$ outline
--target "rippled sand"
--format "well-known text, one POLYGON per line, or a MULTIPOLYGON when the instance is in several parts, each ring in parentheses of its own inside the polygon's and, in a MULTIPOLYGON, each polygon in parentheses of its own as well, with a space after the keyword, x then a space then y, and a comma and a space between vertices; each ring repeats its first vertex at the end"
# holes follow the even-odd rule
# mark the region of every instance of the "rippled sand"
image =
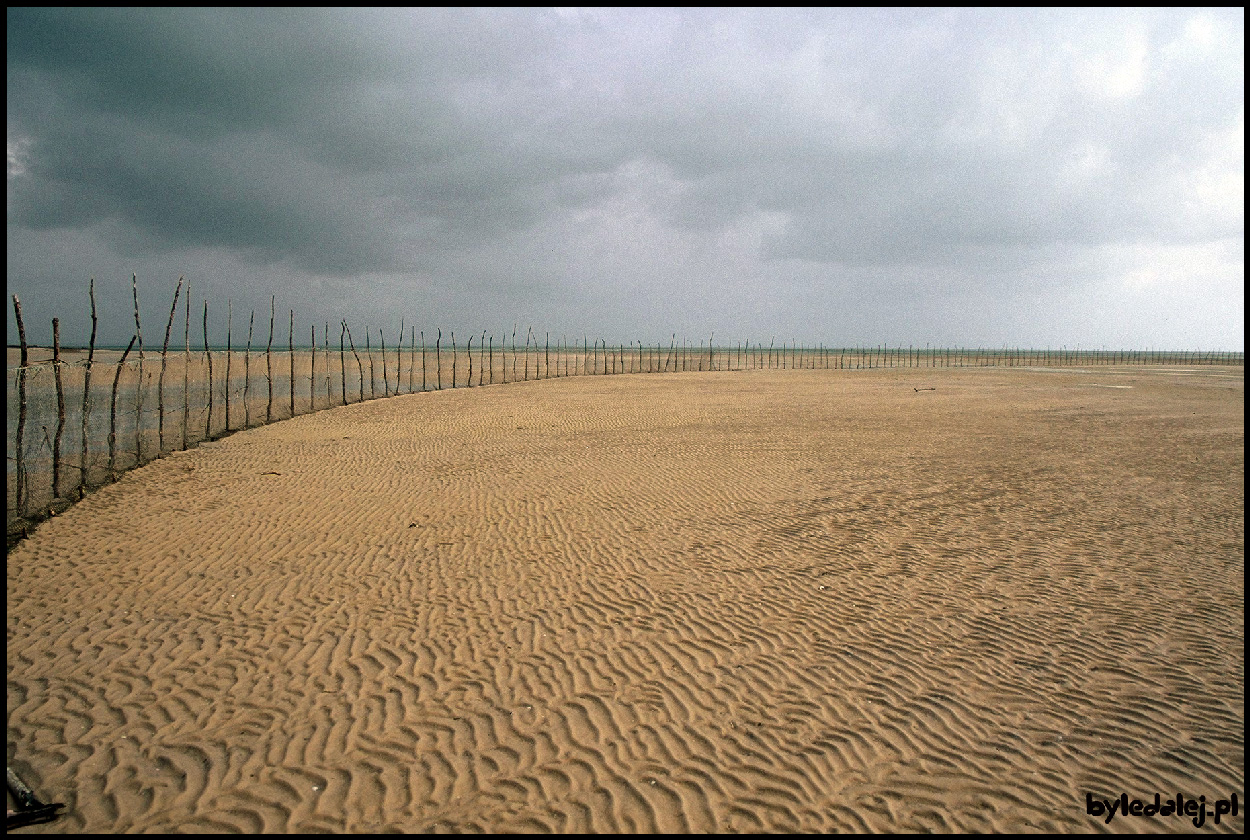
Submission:
MULTIPOLYGON (((216 831, 1042 831, 1195 830, 1186 818, 1098 820, 1085 814, 1086 797, 1244 796, 1244 382, 1242 369, 984 370, 786 371, 574 378, 408 396, 356 405, 250 430, 140 468, 45 524, 7 557, 9 761, 45 799, 68 803, 66 817, 24 832, 216 831)), ((1241 815, 1218 828, 1240 833, 1241 815)))

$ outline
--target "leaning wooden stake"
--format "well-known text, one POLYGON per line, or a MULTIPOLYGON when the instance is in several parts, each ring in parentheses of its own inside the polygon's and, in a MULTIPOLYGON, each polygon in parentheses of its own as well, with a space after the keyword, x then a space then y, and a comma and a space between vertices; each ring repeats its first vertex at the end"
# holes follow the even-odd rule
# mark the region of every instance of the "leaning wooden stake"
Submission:
POLYGON ((290 310, 288 346, 289 358, 289 389, 290 417, 295 417, 295 360, 293 342, 294 321, 293 310, 290 310))
POLYGON ((15 497, 15 506, 19 516, 24 516, 27 510, 23 507, 25 479, 24 456, 24 435, 27 413, 26 378, 28 367, 28 349, 19 298, 13 293, 13 301, 20 342, 20 364, 17 374, 17 381, 19 397, 19 420, 16 434, 15 497))
POLYGON ((524 381, 528 381, 529 377, 529 357, 530 339, 532 331, 532 325, 527 331, 525 349, 524 381))
POLYGON ((20 350, 20 367, 25 369, 28 365, 28 347, 24 327, 24 323, 21 312, 20 302, 16 294, 12 294, 16 320, 19 332, 20 350))
POLYGON ((110 411, 109 456, 109 464, 108 468, 110 480, 116 481, 117 477, 116 464, 116 411, 117 395, 120 377, 127 357, 138 336, 132 336, 131 340, 118 363, 112 388, 110 411))
POLYGON ((486 332, 484 329, 479 344, 479 375, 478 386, 482 385, 483 374, 485 369, 485 364, 482 357, 486 342, 486 332))
POLYGON ((397 362, 396 393, 398 396, 401 392, 402 368, 402 350, 403 330, 404 322, 402 317, 399 331, 396 349, 397 355, 397 362))
POLYGON ((379 329, 381 347, 383 371, 384 393, 384 397, 389 397, 389 377, 384 335, 383 329, 379 329))
POLYGON ((230 401, 232 362, 232 299, 228 298, 227 340, 226 355, 225 390, 224 400, 225 428, 227 434, 230 430, 230 401))
POLYGON ((90 282, 89 291, 92 313, 92 330, 89 345, 89 351, 84 374, 84 388, 82 414, 82 456, 78 494, 80 498, 84 496, 89 477, 88 471, 90 463, 89 456, 88 427, 88 420, 90 404, 90 391, 91 379, 94 357, 94 347, 97 329, 97 314, 94 293, 94 277, 90 282))
POLYGON ((188 280, 188 295, 186 299, 184 334, 184 371, 183 392, 184 398, 183 403, 182 426, 182 450, 188 449, 189 412, 189 369, 190 365, 189 344, 189 326, 192 285, 188 280))
POLYGON ((274 326, 275 308, 276 297, 271 295, 271 315, 266 357, 266 373, 268 388, 268 397, 266 417, 266 423, 272 422, 273 402, 272 357, 272 346, 274 326))
POLYGON ((60 453, 65 421, 65 405, 60 354, 60 331, 58 318, 53 318, 53 363, 58 412, 58 422, 54 438, 53 453, 53 460, 52 495, 53 499, 60 498, 60 472, 61 460, 60 453))
POLYGON ((315 394, 316 382, 315 360, 316 356, 315 325, 310 324, 310 412, 314 412, 316 408, 315 394))
POLYGON ((441 368, 441 328, 438 328, 438 336, 436 340, 436 358, 437 380, 437 389, 442 391, 441 368))
POLYGON ((208 383, 208 411, 206 421, 205 440, 212 440, 212 420, 214 397, 213 391, 212 358, 209 346, 207 331, 208 309, 208 302, 205 298, 203 313, 203 339, 205 356, 207 361, 208 383))
POLYGON ((370 362, 370 377, 369 381, 370 399, 375 398, 375 383, 376 377, 373 357, 370 345, 370 337, 368 329, 366 329, 366 357, 370 362))
POLYGON ((249 319, 249 326, 247 343, 247 347, 245 353, 245 377, 243 392, 244 411, 245 417, 244 428, 250 428, 250 358, 252 346, 254 318, 254 308, 249 319))
POLYGON ((346 389, 345 346, 344 339, 346 332, 346 322, 343 320, 340 341, 340 364, 341 374, 342 402, 343 406, 347 404, 346 389))
POLYGON ((172 322, 176 313, 176 308, 184 278, 180 276, 176 289, 168 321, 162 349, 160 373, 158 379, 158 445, 160 452, 164 452, 163 432, 164 416, 164 406, 163 397, 164 379, 167 363, 168 346, 172 328, 172 322))
POLYGON ((350 329, 344 320, 344 327, 346 331, 349 346, 353 353, 358 367, 359 381, 359 401, 363 402, 365 398, 364 395, 364 384, 363 365, 354 344, 350 329))
POLYGON ((136 391, 136 466, 142 465, 142 446, 144 366, 145 353, 141 333, 139 304, 137 294, 137 276, 132 274, 132 288, 134 299, 134 312, 136 324, 136 332, 139 349, 139 370, 138 383, 136 391))

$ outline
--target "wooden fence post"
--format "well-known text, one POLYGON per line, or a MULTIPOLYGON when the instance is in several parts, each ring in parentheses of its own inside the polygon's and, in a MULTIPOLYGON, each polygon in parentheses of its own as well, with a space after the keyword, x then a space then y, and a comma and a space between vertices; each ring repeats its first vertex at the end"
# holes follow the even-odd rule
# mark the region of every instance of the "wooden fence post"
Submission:
POLYGON ((365 398, 364 395, 364 388, 363 365, 356 349, 350 331, 350 327, 343 321, 349 345, 357 362, 359 378, 359 402, 363 402, 365 398))
POLYGON ((266 373, 268 388, 268 397, 266 417, 266 423, 272 422, 273 400, 272 361, 272 347, 274 324, 276 296, 271 296, 271 312, 269 334, 266 357, 266 373))
POLYGON ((247 345, 245 353, 245 379, 243 393, 245 420, 244 428, 250 428, 250 360, 253 338, 254 310, 253 308, 249 320, 249 325, 247 345))
MULTIPOLYGON (((375 399, 375 383, 376 377, 373 357, 370 345, 370 331, 366 328, 366 357, 370 362, 370 378, 369 383, 370 399, 375 399)), ((349 331, 349 342, 350 340, 350 329, 349 331)), ((363 400, 363 392, 362 394, 362 402, 363 400)))
POLYGON ((315 332, 315 324, 310 324, 310 413, 316 411, 315 391, 316 385, 315 358, 316 351, 315 332))
POLYGON ((58 411, 58 422, 53 444, 53 460, 52 495, 53 499, 60 498, 60 472, 61 462, 60 451, 65 422, 65 406, 60 354, 60 339, 59 318, 53 318, 53 362, 58 411))
POLYGON ((482 380, 486 365, 482 357, 486 347, 486 331, 484 330, 479 341, 479 372, 478 383, 479 387, 483 384, 482 380))
POLYGON ((80 499, 84 497, 89 480, 89 464, 88 419, 90 404, 90 388, 97 328, 97 315, 94 291, 94 278, 90 279, 89 294, 92 313, 92 328, 89 345, 89 352, 84 374, 84 391, 82 413, 82 456, 78 494, 80 499))
POLYGON ((110 412, 109 455, 109 475, 111 481, 116 481, 117 477, 116 464, 116 408, 118 385, 125 361, 130 351, 133 347, 137 337, 132 335, 131 340, 118 363, 113 383, 110 412))
POLYGON ((399 331, 397 345, 397 368, 396 391, 397 395, 401 393, 402 369, 402 344, 404 320, 401 316, 401 325, 399 331))
POLYGON ((134 300, 134 312, 136 324, 136 332, 139 349, 139 374, 136 395, 136 466, 142 465, 142 430, 143 384, 144 362, 145 358, 144 347, 141 335, 139 304, 137 294, 137 275, 132 274, 132 288, 134 300))
POLYGON ((184 366, 182 430, 182 447, 184 451, 188 448, 189 416, 189 368, 190 364, 189 345, 189 324, 192 283, 188 280, 188 295, 186 299, 184 333, 184 366))
MULTIPOLYGON (((17 380, 19 396, 19 418, 16 436, 15 499, 15 506, 19 516, 25 516, 26 510, 23 504, 25 479, 24 458, 24 432, 27 414, 26 377, 28 370, 28 349, 19 299, 16 294, 12 294, 20 344, 20 364, 17 374, 17 380)), ((29 500, 25 498, 27 505, 29 500)))
POLYGON ((225 391, 225 432, 230 433, 230 399, 232 364, 232 299, 228 297, 227 341, 226 356, 225 391))
POLYGON ((384 390, 384 397, 389 397, 389 377, 388 368, 385 345, 384 334, 383 330, 379 328, 381 348, 383 372, 384 390))
POLYGON ((176 289, 162 347, 161 366, 158 382, 158 446, 160 452, 164 453, 163 436, 164 407, 163 398, 163 387, 167 361, 167 354, 173 319, 176 313, 176 308, 184 278, 180 276, 176 289))
POLYGON ((524 377, 524 381, 528 381, 529 365, 529 354, 530 336, 532 332, 532 326, 527 331, 526 337, 525 350, 524 377))
POLYGON ((211 428, 214 398, 213 390, 212 358, 209 346, 207 331, 208 309, 208 300, 205 298, 203 313, 203 337, 205 356, 207 361, 208 381, 208 410, 207 414, 205 440, 212 440, 211 428))
POLYGON ((289 334, 288 341, 289 363, 289 391, 290 413, 291 418, 295 418, 295 360, 293 342, 293 309, 291 309, 289 319, 289 334))

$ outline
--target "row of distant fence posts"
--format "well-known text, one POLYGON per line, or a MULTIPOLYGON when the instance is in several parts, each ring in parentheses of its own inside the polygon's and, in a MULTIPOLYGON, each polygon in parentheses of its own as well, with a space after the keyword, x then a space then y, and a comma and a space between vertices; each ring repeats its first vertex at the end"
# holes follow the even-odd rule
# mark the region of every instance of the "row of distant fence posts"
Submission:
POLYGON ((389 350, 384 331, 378 330, 379 348, 373 348, 369 331, 359 348, 346 321, 340 321, 337 347, 331 347, 331 326, 326 322, 318 344, 316 325, 310 326, 308 346, 296 348, 294 310, 289 311, 287 347, 274 352, 275 301, 272 297, 264 355, 254 345, 255 313, 250 314, 245 348, 234 350, 232 304, 228 303, 226 348, 209 347, 207 299, 202 310, 203 349, 192 352, 190 287, 186 295, 182 352, 170 352, 170 340, 183 284, 176 288, 155 375, 146 358, 140 322, 137 278, 132 278, 135 309, 135 333, 103 381, 95 381, 97 318, 93 280, 89 288, 93 327, 85 361, 64 361, 58 319, 52 319, 52 364, 31 365, 20 301, 13 295, 21 352, 19 367, 11 370, 10 404, 16 395, 17 425, 10 435, 8 517, 9 543, 35 522, 66 507, 91 489, 113 481, 122 473, 158 457, 244 429, 327 408, 400 394, 572 376, 670 372, 769 369, 858 369, 892 367, 1041 366, 1137 364, 1244 364, 1243 353, 1131 351, 922 349, 914 347, 834 348, 742 342, 718 347, 711 336, 696 347, 673 336, 668 345, 637 342, 610 347, 604 340, 539 340, 532 328, 526 330, 523 347, 518 350, 515 326, 509 343, 485 332, 471 336, 463 348, 437 330, 431 347, 424 332, 410 327, 406 347, 403 321, 389 350), (107 388, 108 416, 92 410, 107 388), (71 425, 79 432, 76 443, 67 447, 64 436, 71 425), (154 383, 156 401, 154 429, 148 400, 154 383), (252 367, 263 364, 263 381, 254 382, 252 367), (123 375, 137 373, 123 390, 123 375), (138 360, 128 362, 137 343, 138 360), (66 401, 71 390, 83 397, 66 401))

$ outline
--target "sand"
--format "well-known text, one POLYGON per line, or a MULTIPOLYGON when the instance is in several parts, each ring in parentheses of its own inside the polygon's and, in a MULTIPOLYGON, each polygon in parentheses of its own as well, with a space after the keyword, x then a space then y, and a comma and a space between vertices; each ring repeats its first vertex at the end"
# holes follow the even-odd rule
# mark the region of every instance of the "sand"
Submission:
MULTIPOLYGON (((1090 817, 1086 798, 1244 797, 1244 381, 1242 369, 1119 368, 1057 371, 983 370, 787 371, 575 378, 406 396, 340 408, 240 433, 142 467, 42 525, 7 557, 9 761, 44 799, 68 804, 63 818, 22 832, 291 831, 1196 831, 1189 818, 1090 817)), ((1203 828, 1241 833, 1242 815, 1203 828)))

